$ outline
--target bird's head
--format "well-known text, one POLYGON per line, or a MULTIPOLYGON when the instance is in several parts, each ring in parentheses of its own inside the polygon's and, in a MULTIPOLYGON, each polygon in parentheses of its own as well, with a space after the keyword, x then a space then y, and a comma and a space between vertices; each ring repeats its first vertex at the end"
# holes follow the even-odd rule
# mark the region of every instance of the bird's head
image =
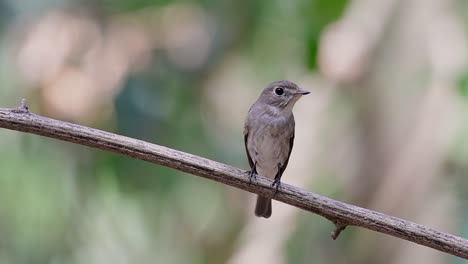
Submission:
POLYGON ((258 101, 267 105, 275 108, 281 112, 287 111, 291 111, 294 105, 297 101, 301 97, 310 93, 309 91, 302 89, 296 84, 293 82, 285 80, 277 81, 270 84, 264 89, 259 98, 258 101))

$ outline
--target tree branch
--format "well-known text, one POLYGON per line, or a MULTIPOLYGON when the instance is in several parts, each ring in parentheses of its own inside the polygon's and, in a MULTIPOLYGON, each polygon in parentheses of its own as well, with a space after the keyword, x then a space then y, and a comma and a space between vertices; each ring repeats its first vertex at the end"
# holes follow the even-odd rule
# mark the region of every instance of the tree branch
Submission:
POLYGON ((348 226, 357 226, 403 239, 463 258, 468 259, 468 240, 449 234, 445 233, 405 220, 331 199, 284 183, 275 195, 269 179, 260 176, 250 184, 246 171, 204 158, 147 142, 87 127, 39 116, 29 112, 26 102, 22 101, 21 107, 14 109, 0 109, 0 127, 44 136, 83 145, 124 155, 134 158, 158 164, 191 174, 226 184, 256 194, 260 194, 299 208, 309 211, 327 218, 335 224, 336 228, 332 235, 334 239, 348 226))

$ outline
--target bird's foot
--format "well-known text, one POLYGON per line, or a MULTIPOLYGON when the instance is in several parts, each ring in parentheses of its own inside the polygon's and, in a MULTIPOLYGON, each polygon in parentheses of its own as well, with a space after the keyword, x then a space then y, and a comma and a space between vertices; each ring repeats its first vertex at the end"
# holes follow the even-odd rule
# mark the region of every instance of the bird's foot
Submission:
POLYGON ((255 169, 251 169, 250 171, 247 171, 247 173, 249 177, 249 185, 252 181, 252 177, 256 182, 257 178, 257 173, 255 169))
POLYGON ((274 194, 276 194, 277 193, 279 188, 281 184, 281 182, 279 178, 275 178, 271 186, 274 187, 276 186, 274 194))

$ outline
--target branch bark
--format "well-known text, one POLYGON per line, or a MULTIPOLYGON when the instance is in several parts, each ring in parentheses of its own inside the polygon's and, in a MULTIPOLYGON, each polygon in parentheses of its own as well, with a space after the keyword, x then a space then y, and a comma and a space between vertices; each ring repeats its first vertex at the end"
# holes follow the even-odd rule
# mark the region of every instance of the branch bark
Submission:
POLYGON ((271 187, 272 180, 259 176, 251 184, 246 171, 211 160, 162 146, 96 129, 44 117, 30 113, 24 99, 19 107, 14 109, 0 109, 0 127, 53 138, 120 154, 161 165, 228 185, 253 193, 271 197, 274 199, 316 214, 326 218, 334 223, 337 228, 331 233, 334 240, 348 226, 357 226, 396 237, 438 250, 461 258, 468 259, 468 240, 402 219, 338 201, 283 183, 276 195, 271 187))

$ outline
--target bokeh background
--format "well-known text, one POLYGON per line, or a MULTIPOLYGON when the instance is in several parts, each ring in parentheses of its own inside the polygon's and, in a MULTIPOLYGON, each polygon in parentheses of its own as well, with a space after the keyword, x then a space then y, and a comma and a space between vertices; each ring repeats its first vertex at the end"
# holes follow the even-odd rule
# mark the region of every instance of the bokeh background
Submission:
MULTIPOLYGON (((468 2, 464 0, 299 0, 295 1, 201 0, 184 1, 168 0, 1 0, 0 5, 0 107, 16 107, 21 98, 27 98, 32 111, 46 116, 97 128, 167 146, 243 168, 248 168, 243 146, 242 128, 245 114, 263 87, 275 80, 290 79, 313 92, 296 104, 296 145, 283 181, 340 200, 403 218, 468 238, 468 2)), ((467 263, 462 260, 412 243, 362 229, 350 227, 335 242, 329 237, 334 225, 320 217, 274 201, 272 218, 266 220, 253 217, 254 195, 156 165, 59 141, 2 129, 0 133, 0 263, 231 263, 467 263)))

